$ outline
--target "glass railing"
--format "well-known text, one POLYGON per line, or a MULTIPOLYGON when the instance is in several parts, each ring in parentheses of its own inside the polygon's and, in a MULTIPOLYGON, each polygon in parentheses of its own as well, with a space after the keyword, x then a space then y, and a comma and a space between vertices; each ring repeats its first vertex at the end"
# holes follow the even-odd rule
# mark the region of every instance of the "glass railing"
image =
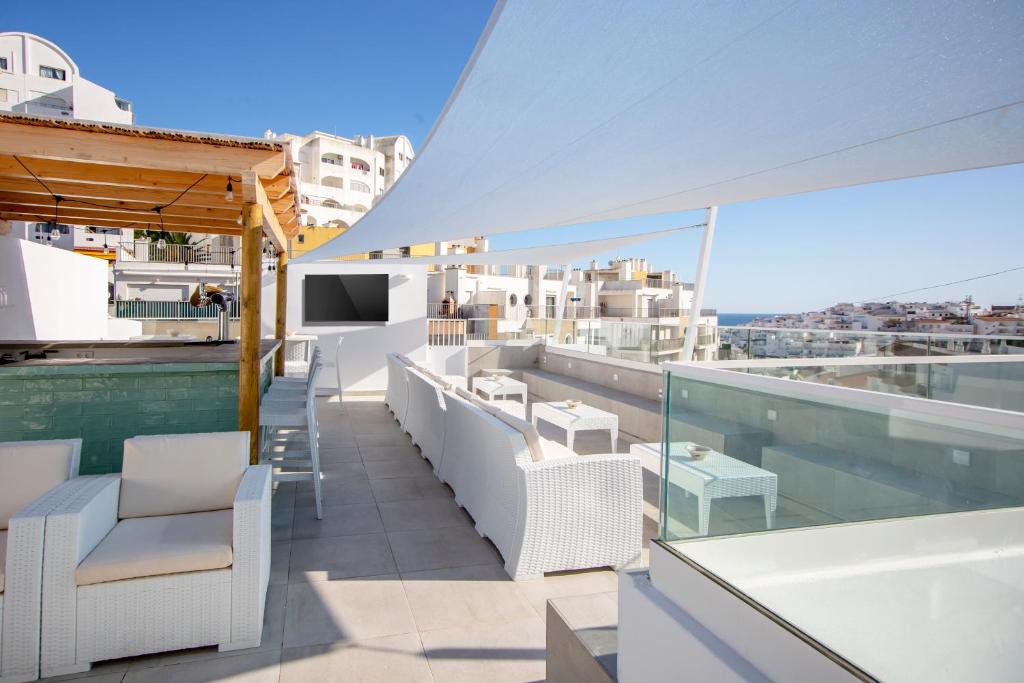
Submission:
POLYGON ((830 358, 872 356, 955 355, 987 355, 1024 353, 1024 337, 988 335, 932 334, 838 330, 812 330, 719 326, 720 345, 718 351, 718 359, 794 358, 830 358))
POLYGON ((760 369, 738 372, 711 364, 670 364, 665 374, 665 414, 662 459, 661 538, 666 541, 1004 507, 1024 506, 1024 370, 1024 360, 917 357, 890 364, 870 363, 760 369), (787 370, 795 370, 803 381, 785 379, 787 370))

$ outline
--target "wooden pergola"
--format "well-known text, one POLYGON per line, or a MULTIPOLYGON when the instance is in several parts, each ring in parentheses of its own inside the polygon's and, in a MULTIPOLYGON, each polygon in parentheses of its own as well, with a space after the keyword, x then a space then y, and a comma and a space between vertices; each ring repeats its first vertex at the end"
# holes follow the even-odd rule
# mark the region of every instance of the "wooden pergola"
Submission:
POLYGON ((254 462, 258 449, 260 386, 260 315, 262 255, 267 242, 277 256, 277 279, 275 335, 281 342, 275 357, 275 374, 283 374, 286 309, 287 240, 298 232, 297 186, 288 145, 270 140, 40 117, 0 112, 0 221, 60 222, 65 224, 229 235, 241 237, 241 330, 239 380, 239 430, 250 431, 254 462))

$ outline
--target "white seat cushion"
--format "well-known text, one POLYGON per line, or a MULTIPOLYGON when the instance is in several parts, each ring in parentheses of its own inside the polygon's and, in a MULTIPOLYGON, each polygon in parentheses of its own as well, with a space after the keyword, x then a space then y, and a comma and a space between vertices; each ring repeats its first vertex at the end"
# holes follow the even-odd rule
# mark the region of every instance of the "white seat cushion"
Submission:
POLYGON ((67 480, 71 474, 70 470, 76 445, 66 439, 53 441, 11 442, 0 444, 0 530, 7 529, 10 517, 30 504, 45 493, 67 480))
POLYGON ((248 461, 249 439, 246 432, 221 432, 212 433, 141 436, 125 440, 118 515, 119 519, 191 513, 231 508, 248 461))
POLYGON ((119 522, 75 570, 76 582, 79 586, 151 576, 218 569, 230 566, 232 562, 232 535, 233 513, 231 509, 208 512, 126 519, 119 522))
POLYGON ((5 582, 6 560, 6 554, 7 538, 8 532, 5 530, 0 532, 0 593, 4 593, 5 582))
POLYGON ((578 454, 571 450, 566 446, 558 442, 541 437, 540 441, 544 454, 543 460, 548 460, 560 458, 572 458, 579 457, 578 454))

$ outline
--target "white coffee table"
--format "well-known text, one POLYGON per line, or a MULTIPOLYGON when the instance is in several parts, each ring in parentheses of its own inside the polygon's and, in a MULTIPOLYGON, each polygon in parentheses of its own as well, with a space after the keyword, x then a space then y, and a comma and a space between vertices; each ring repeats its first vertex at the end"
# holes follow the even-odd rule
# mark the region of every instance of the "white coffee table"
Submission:
MULTIPOLYGON (((708 534, 711 503, 712 499, 755 495, 763 497, 767 529, 772 529, 777 503, 777 474, 715 451, 698 460, 691 457, 686 449, 690 442, 673 442, 670 447, 669 483, 674 484, 696 495, 698 499, 698 532, 702 537, 708 534)), ((630 452, 644 459, 653 456, 661 458, 661 443, 631 444, 630 452)))
POLYGON ((543 420, 566 430, 567 447, 573 451, 575 432, 589 430, 606 430, 610 431, 611 447, 611 452, 615 454, 618 435, 618 416, 614 414, 581 403, 574 408, 569 408, 564 400, 557 402, 540 402, 532 404, 532 423, 536 426, 539 420, 543 420))
POLYGON ((527 395, 528 389, 526 383, 509 377, 503 377, 499 376, 494 379, 486 377, 473 377, 473 391, 481 393, 489 400, 493 400, 498 397, 513 395, 517 395, 521 396, 524 406, 527 402, 527 395))

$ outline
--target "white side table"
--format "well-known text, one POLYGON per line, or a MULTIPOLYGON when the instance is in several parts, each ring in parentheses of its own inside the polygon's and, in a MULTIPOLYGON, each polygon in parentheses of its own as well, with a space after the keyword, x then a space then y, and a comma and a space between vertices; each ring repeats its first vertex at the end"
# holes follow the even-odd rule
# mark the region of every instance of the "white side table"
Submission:
POLYGON ((611 447, 611 452, 615 454, 618 435, 618 416, 582 403, 574 408, 569 408, 564 400, 558 402, 540 402, 532 404, 532 423, 536 426, 539 420, 543 420, 566 430, 567 438, 567 447, 573 451, 575 432, 589 430, 606 430, 610 431, 611 447))
POLYGON ((489 400, 494 400, 495 398, 512 395, 517 395, 521 396, 524 406, 527 402, 527 383, 507 377, 497 377, 494 379, 483 377, 475 377, 473 380, 473 390, 482 394, 489 400))
MULTIPOLYGON (((716 498, 762 495, 764 502, 767 529, 772 529, 777 503, 777 475, 773 473, 716 451, 712 451, 702 459, 696 460, 691 457, 686 449, 690 442, 673 442, 670 446, 668 483, 676 485, 698 497, 698 535, 707 536, 709 527, 711 501, 716 498)), ((660 458, 661 444, 657 443, 631 444, 631 454, 641 455, 641 459, 660 458)))

